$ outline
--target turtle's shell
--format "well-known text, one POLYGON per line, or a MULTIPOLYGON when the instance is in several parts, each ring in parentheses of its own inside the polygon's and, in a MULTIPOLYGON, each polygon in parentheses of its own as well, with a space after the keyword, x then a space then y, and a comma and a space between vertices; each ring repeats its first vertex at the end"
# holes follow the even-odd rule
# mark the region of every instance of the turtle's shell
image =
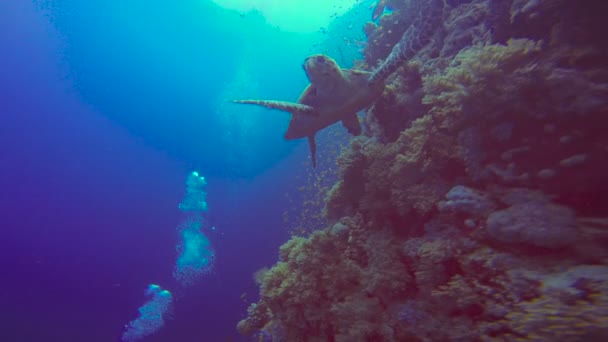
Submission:
POLYGON ((373 100, 382 90, 382 86, 374 87, 369 86, 368 79, 371 73, 357 70, 340 68, 333 59, 325 55, 314 55, 306 59, 304 63, 304 69, 311 82, 298 99, 298 103, 305 104, 313 107, 322 115, 329 115, 336 114, 336 118, 342 115, 350 113, 355 113, 369 105, 373 100))

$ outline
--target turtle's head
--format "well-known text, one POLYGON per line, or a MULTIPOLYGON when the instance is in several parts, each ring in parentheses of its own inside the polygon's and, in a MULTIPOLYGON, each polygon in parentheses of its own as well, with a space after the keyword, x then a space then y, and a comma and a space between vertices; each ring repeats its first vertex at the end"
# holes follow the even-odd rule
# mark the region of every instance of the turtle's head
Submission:
POLYGON ((336 80, 342 78, 342 72, 340 68, 336 62, 331 58, 325 55, 320 54, 318 55, 314 55, 306 58, 304 62, 303 67, 311 83, 315 84, 324 83, 328 80, 336 80))

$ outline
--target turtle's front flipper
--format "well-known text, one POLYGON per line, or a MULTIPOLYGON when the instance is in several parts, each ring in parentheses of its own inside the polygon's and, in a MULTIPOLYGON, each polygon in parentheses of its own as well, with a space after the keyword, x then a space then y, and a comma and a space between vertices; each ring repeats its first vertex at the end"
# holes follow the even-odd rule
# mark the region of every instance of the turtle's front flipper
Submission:
POLYGON ((272 109, 276 109, 289 112, 293 114, 303 114, 307 115, 318 116, 318 114, 313 107, 303 104, 284 101, 262 100, 233 100, 232 102, 236 103, 245 104, 250 104, 262 106, 272 109))
POLYGON ((314 135, 310 135, 312 136, 308 136, 308 140, 311 153, 311 157, 313 166, 313 168, 316 168, 316 144, 314 135))

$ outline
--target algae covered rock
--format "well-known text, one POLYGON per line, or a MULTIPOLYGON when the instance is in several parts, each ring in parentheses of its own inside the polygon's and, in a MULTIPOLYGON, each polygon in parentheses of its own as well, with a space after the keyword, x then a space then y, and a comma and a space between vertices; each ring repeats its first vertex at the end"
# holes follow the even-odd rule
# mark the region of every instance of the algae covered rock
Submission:
POLYGON ((487 219, 487 229, 490 236, 499 241, 509 243, 525 243, 541 247, 554 248, 563 247, 572 244, 576 242, 576 218, 572 209, 562 206, 542 201, 533 201, 525 203, 517 204, 503 210, 496 211, 489 215, 487 219))

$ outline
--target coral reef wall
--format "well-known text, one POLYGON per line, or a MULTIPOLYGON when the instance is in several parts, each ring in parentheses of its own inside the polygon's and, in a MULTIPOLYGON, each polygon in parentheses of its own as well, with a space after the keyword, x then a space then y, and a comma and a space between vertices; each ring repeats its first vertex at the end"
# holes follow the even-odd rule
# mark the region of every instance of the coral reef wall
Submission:
MULTIPOLYGON (((366 114, 367 135, 354 139, 338 159, 339 180, 328 193, 324 213, 334 224, 305 238, 296 236, 280 248, 280 261, 263 276, 259 301, 249 307, 247 316, 237 326, 246 336, 261 332, 274 341, 554 341, 596 341, 608 339, 608 184, 605 177, 608 166, 608 49, 603 36, 608 28, 602 14, 608 13, 608 3, 588 0, 444 0, 442 23, 426 46, 388 78, 384 94, 366 114)), ((360 67, 375 68, 414 21, 407 9, 422 5, 425 0, 387 1, 393 12, 364 27, 369 40, 360 67)))

